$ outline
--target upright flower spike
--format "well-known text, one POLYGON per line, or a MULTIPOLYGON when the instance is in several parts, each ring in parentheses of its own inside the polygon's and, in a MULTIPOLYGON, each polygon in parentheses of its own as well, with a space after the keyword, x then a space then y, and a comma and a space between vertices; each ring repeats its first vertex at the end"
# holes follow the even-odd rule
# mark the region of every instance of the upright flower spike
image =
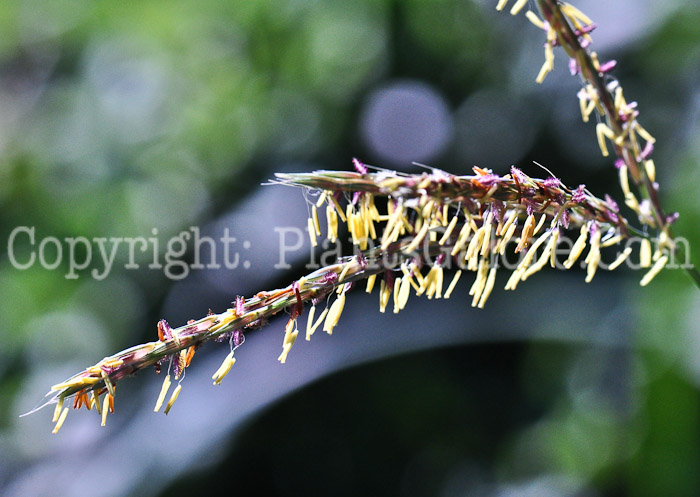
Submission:
MULTIPOLYGON (((610 140, 614 146, 614 152, 617 156, 616 167, 625 166, 624 184, 622 170, 620 175, 626 205, 638 214, 640 222, 658 230, 659 235, 668 231, 669 223, 659 201, 655 179, 655 163, 649 162, 655 139, 638 121, 639 112, 636 102, 627 102, 620 84, 610 73, 616 66, 615 60, 600 63, 598 54, 589 48, 592 42, 590 33, 596 27, 591 19, 572 5, 556 0, 536 0, 542 19, 534 15, 528 15, 528 19, 539 28, 548 32, 546 46, 562 45, 571 59, 572 74, 581 74, 584 80, 583 88, 578 94, 582 118, 586 123, 594 110, 599 115, 596 134, 602 154, 607 157, 610 153, 605 140, 610 140), (638 193, 632 193, 627 183, 627 170, 638 193), (554 43, 550 35, 550 30, 555 36, 554 43)), ((700 286, 700 275, 695 269, 688 270, 700 286)), ((676 251, 675 247, 666 244, 661 250, 676 251)), ((499 2, 502 9, 506 2, 499 2)))

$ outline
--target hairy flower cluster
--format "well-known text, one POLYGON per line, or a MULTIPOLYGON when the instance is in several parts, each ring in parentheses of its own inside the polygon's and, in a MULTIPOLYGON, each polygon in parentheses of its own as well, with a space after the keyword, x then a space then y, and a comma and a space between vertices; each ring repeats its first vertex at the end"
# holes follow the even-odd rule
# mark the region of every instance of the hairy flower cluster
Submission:
MULTIPOLYGON (((590 50, 593 41, 590 33, 597 27, 591 19, 571 4, 554 0, 537 0, 542 19, 533 11, 528 10, 525 15, 535 26, 546 32, 545 51, 545 60, 536 79, 539 84, 553 68, 554 48, 561 45, 569 55, 569 67, 572 75, 581 75, 582 87, 577 95, 583 121, 588 122, 592 113, 597 113, 596 136, 603 157, 609 157, 608 141, 612 146, 617 157, 615 165, 619 170, 620 183, 624 196, 625 205, 637 214, 640 222, 659 231, 659 243, 664 248, 674 252, 675 248, 669 227, 677 218, 677 214, 665 215, 659 202, 655 163, 651 156, 653 152, 655 139, 638 121, 639 112, 637 102, 628 102, 619 81, 609 73, 618 65, 615 60, 600 63, 597 51, 590 50), (630 177, 639 194, 634 193, 630 187, 630 177)), ((514 16, 526 6, 527 1, 517 0, 509 12, 514 16)), ((499 0, 496 10, 503 10, 509 0, 499 0)))
MULTIPOLYGON (((231 308, 172 329, 164 319, 157 324, 158 340, 132 347, 108 357, 50 389, 48 404, 56 402, 54 432, 58 431, 69 413, 64 400, 73 397, 73 408, 97 409, 104 426, 108 412, 113 412, 116 383, 122 378, 152 365, 159 374, 164 363, 168 368, 154 410, 168 413, 181 392, 181 383, 197 349, 205 342, 228 339, 231 350, 212 377, 214 385, 219 385, 235 363, 234 352, 244 341, 243 332, 261 326, 272 316, 286 309, 290 316, 285 328, 279 361, 284 363, 299 334, 298 320, 308 306, 305 337, 308 341, 319 327, 331 335, 345 307, 346 294, 358 280, 366 280, 366 292, 371 292, 379 279, 379 308, 384 313, 392 300, 395 314, 405 307, 411 293, 431 299, 449 298, 464 270, 476 273, 470 292, 473 306, 483 307, 495 285, 499 257, 512 245, 521 258, 504 287, 509 291, 547 265, 554 265, 561 233, 574 230, 579 233, 563 265, 570 269, 588 247, 585 260, 588 282, 598 270, 601 248, 617 244, 628 237, 628 225, 612 200, 596 198, 582 186, 568 189, 558 178, 535 179, 514 168, 503 177, 476 167, 472 176, 456 176, 436 169, 416 176, 389 171, 369 172, 367 166, 355 160, 357 172, 318 171, 306 174, 277 174, 277 183, 302 187, 319 195, 307 224, 313 245, 321 234, 318 210, 325 207, 326 238, 337 241, 340 222, 345 223, 358 253, 314 272, 282 289, 259 293, 248 299, 238 297, 231 308), (316 307, 335 293, 335 297, 316 318, 316 307), (458 267, 449 285, 445 280, 445 268, 458 267), (173 380, 178 382, 166 402, 173 380)), ((667 261, 657 253, 656 262, 641 282, 646 285, 667 261)), ((632 253, 628 247, 608 269, 615 269, 632 253)), ((652 256, 649 243, 642 245, 646 265, 650 267, 652 256)))
MULTIPOLYGON (((434 168, 422 174, 403 174, 388 170, 374 170, 354 158, 355 172, 319 171, 303 174, 278 174, 274 183, 305 188, 308 197, 315 196, 307 226, 311 242, 315 247, 323 231, 330 242, 339 240, 341 223, 346 225, 356 252, 281 288, 247 298, 237 297, 231 308, 219 314, 213 313, 173 330, 164 319, 157 324, 158 341, 141 344, 114 354, 51 388, 47 401, 36 410, 55 402, 54 434, 61 428, 69 410, 64 401, 72 397, 74 408, 96 409, 104 426, 108 412, 113 412, 117 381, 151 365, 159 374, 166 363, 167 371, 154 410, 168 413, 180 394, 184 375, 198 347, 209 341, 228 341, 230 350, 211 379, 219 386, 235 363, 234 351, 244 342, 244 333, 263 326, 270 317, 284 310, 289 313, 278 360, 284 363, 299 334, 298 319, 307 311, 305 338, 309 340, 320 326, 330 335, 338 324, 346 303, 346 294, 362 279, 369 294, 378 283, 379 309, 384 313, 392 301, 394 314, 404 309, 412 293, 432 299, 449 298, 464 271, 476 273, 469 293, 472 306, 483 308, 495 285, 500 257, 509 252, 520 257, 504 287, 514 291, 519 283, 547 266, 556 266, 565 234, 573 233, 576 241, 564 250, 563 268, 569 269, 585 254, 586 282, 590 282, 600 266, 601 249, 624 242, 634 230, 610 197, 597 198, 582 185, 569 189, 554 175, 541 179, 531 177, 514 167, 504 176, 475 166, 472 175, 455 176, 434 168), (446 270, 456 268, 449 284, 445 280, 446 270), (325 231, 321 226, 319 210, 325 215, 325 231), (178 382, 166 403, 173 381, 178 382), (317 305, 324 308, 316 317, 317 305)), ((527 18, 546 33, 545 60, 536 80, 540 83, 553 68, 554 48, 561 44, 569 55, 571 72, 582 77, 582 88, 578 95, 584 122, 596 111, 600 117, 596 130, 602 154, 608 156, 607 141, 611 143, 618 158, 616 162, 626 205, 636 213, 642 223, 659 230, 659 244, 653 254, 649 237, 641 236, 640 267, 650 268, 640 282, 645 286, 664 267, 675 248, 669 230, 675 216, 664 216, 658 201, 654 161, 650 158, 655 140, 638 122, 637 103, 625 101, 620 84, 608 74, 616 62, 599 63, 597 54, 589 50, 594 23, 571 5, 553 0, 537 0, 542 17, 527 11, 527 18), (630 177, 640 196, 630 191, 630 177)), ((628 245, 606 269, 613 270, 629 257, 633 249, 628 245)), ((516 0, 510 12, 515 15, 528 3, 524 0, 516 0)), ((497 10, 503 10, 509 0, 499 0, 497 10)))

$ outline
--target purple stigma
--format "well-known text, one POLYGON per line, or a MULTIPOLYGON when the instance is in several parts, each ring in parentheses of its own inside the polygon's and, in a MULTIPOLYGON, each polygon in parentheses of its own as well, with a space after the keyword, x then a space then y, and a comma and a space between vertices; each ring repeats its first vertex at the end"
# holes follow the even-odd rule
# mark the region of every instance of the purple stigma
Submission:
POLYGON ((577 75, 580 71, 580 68, 575 58, 570 58, 568 63, 570 74, 573 76, 577 75))
POLYGON ((554 177, 549 177, 544 180, 544 186, 548 188, 557 188, 561 186, 561 182, 558 178, 554 177))
POLYGON ((599 73, 604 73, 602 74, 609 72, 615 68, 617 64, 617 61, 613 59, 610 60, 604 63, 599 66, 599 73))
POLYGON ((580 203, 584 201, 585 199, 585 195, 584 188, 585 190, 585 185, 579 185, 579 186, 573 193, 571 199, 572 202, 576 203, 580 203))
POLYGON ((363 175, 368 174, 368 170, 367 166, 356 158, 353 158, 352 161, 354 167, 356 171, 357 172, 363 175))

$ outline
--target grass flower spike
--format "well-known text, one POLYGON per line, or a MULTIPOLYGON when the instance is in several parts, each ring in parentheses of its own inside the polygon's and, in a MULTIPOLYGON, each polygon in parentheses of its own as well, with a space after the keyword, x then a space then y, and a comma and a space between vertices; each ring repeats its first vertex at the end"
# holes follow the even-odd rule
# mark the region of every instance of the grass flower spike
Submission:
MULTIPOLYGON (((431 299, 456 299, 457 282, 470 277, 471 307, 484 308, 498 284, 498 272, 510 271, 504 288, 511 291, 547 266, 563 269, 585 268, 585 281, 590 283, 600 269, 615 270, 633 254, 632 237, 640 239, 639 259, 646 273, 640 280, 644 287, 662 270, 677 249, 670 228, 677 215, 666 216, 659 203, 655 163, 651 157, 655 140, 638 121, 637 103, 627 101, 619 83, 610 74, 616 62, 602 62, 591 48, 594 23, 574 6, 554 0, 536 0, 541 14, 525 12, 527 19, 545 33, 545 59, 536 79, 540 84, 554 67, 555 48, 564 47, 570 59, 569 70, 580 77, 582 86, 577 95, 582 119, 587 122, 595 115, 597 143, 604 157, 614 152, 624 202, 637 216, 639 229, 627 220, 611 196, 598 197, 583 186, 569 187, 547 170, 545 178, 532 177, 513 166, 504 175, 475 166, 469 175, 453 175, 439 169, 428 169, 417 175, 370 167, 353 158, 354 171, 317 171, 306 173, 278 173, 271 184, 303 188, 307 200, 312 198, 306 227, 312 246, 339 241, 346 230, 354 252, 283 287, 236 299, 229 308, 173 328, 163 319, 156 324, 157 340, 137 345, 107 357, 53 387, 41 407, 55 403, 53 433, 58 432, 70 411, 65 399, 73 399, 73 409, 95 408, 105 426, 107 414, 114 411, 117 384, 124 378, 146 368, 167 369, 154 409, 168 414, 181 393, 184 375, 199 347, 208 342, 229 341, 230 351, 212 377, 213 385, 220 385, 235 363, 234 352, 244 343, 244 334, 265 326, 271 317, 285 311, 289 316, 281 338, 280 363, 285 363, 299 333, 299 320, 307 310, 305 339, 309 341, 319 327, 329 334, 342 329, 342 314, 358 282, 366 281, 365 292, 370 293, 378 286, 379 312, 401 313, 416 296, 431 299), (605 249, 627 243, 608 266, 602 263, 605 249), (569 249, 561 241, 575 238, 569 249), (174 380, 178 383, 165 402, 174 380)), ((516 0, 509 10, 515 16, 527 6, 528 1, 516 0)), ((498 0, 497 10, 505 9, 509 0, 498 0)), ((694 269, 690 271, 700 287, 700 277, 694 269)))

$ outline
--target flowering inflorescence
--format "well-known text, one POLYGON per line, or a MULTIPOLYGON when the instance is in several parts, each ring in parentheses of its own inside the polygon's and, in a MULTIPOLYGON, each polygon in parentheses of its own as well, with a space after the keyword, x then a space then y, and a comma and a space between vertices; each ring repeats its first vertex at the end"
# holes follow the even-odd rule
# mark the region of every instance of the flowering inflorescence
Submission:
MULTIPOLYGON (((164 319, 157 324, 158 340, 138 345, 108 357, 50 389, 47 405, 56 402, 54 434, 60 429, 67 415, 66 399, 73 398, 73 408, 97 409, 104 426, 108 412, 113 412, 117 381, 151 365, 158 374, 167 363, 167 370, 154 410, 168 413, 182 390, 182 381, 197 349, 207 341, 228 341, 230 350, 211 380, 219 386, 235 363, 234 351, 244 343, 244 333, 263 326, 270 317, 282 311, 289 312, 278 360, 284 363, 299 334, 299 318, 307 311, 305 337, 309 341, 318 328, 331 335, 346 305, 346 294, 362 279, 369 294, 378 286, 380 312, 385 312, 392 301, 394 314, 404 309, 412 293, 432 299, 449 299, 464 271, 476 273, 470 292, 472 306, 483 308, 495 285, 499 261, 507 252, 519 256, 504 287, 510 290, 546 266, 572 268, 585 251, 586 282, 590 282, 601 265, 601 250, 630 239, 632 233, 641 234, 639 265, 648 269, 640 284, 645 285, 664 267, 675 248, 669 232, 674 216, 664 217, 658 202, 654 163, 651 157, 654 140, 637 121, 636 103, 626 101, 619 83, 608 74, 615 62, 599 63, 597 53, 590 51, 592 21, 572 6, 552 0, 537 0, 543 19, 529 10, 527 18, 546 33, 545 61, 537 77, 540 83, 553 68, 554 48, 561 44, 569 54, 571 74, 581 74, 583 83, 578 97, 584 122, 595 112, 599 121, 596 129, 602 154, 608 156, 607 139, 614 145, 625 204, 635 212, 642 223, 659 231, 657 250, 652 250, 650 237, 633 228, 622 215, 614 199, 596 197, 582 185, 570 189, 552 174, 543 179, 533 178, 514 167, 504 176, 475 166, 472 175, 455 176, 434 168, 418 175, 373 169, 354 158, 355 172, 319 171, 303 174, 278 174, 273 183, 302 187, 313 200, 307 224, 311 245, 316 246, 324 230, 328 243, 340 240, 340 223, 346 224, 355 252, 280 289, 256 294, 248 299, 238 296, 230 309, 219 314, 213 313, 173 330, 164 319), (566 233, 575 233, 575 241, 562 249, 566 233), (642 201, 630 190, 629 177, 641 193, 642 201), (456 268, 449 284, 445 282, 445 270, 456 268), (173 381, 178 382, 166 403, 173 381), (557 256, 562 254, 567 257, 560 265, 557 256), (326 217, 322 231, 320 211, 326 217), (324 309, 316 316, 317 305, 324 309)), ((613 270, 622 264, 633 252, 629 244, 606 269, 613 270)), ((528 2, 516 0, 510 11, 516 15, 528 2)), ((509 0, 499 0, 497 7, 501 11, 509 0)))
MULTIPOLYGON (((608 141, 610 142, 617 157, 615 165, 618 169, 625 205, 636 213, 641 223, 658 230, 658 240, 663 249, 676 250, 669 227, 677 219, 677 214, 665 215, 659 202, 655 163, 651 156, 654 149, 655 138, 638 122, 639 112, 637 102, 628 102, 619 81, 610 74, 617 64, 615 60, 600 62, 597 52, 590 49, 593 41, 590 33, 597 27, 590 18, 570 4, 553 0, 536 0, 542 17, 529 9, 525 15, 536 26, 546 32, 545 51, 545 60, 536 79, 539 84, 553 68, 554 48, 561 45, 569 56, 569 67, 572 75, 581 75, 582 87, 577 95, 583 121, 588 122, 592 114, 596 114, 596 135, 602 156, 609 157, 608 141), (630 187, 630 176, 638 192, 634 193, 630 187)), ((516 0, 509 13, 516 15, 526 6, 526 1, 516 0)), ((497 9, 502 10, 509 0, 498 0, 497 9)))
MULTIPOLYGON (((277 174, 277 183, 302 187, 319 195, 312 205, 308 225, 312 245, 321 234, 318 209, 325 206, 327 240, 338 240, 340 220, 346 224, 357 253, 312 273, 282 289, 259 293, 248 299, 238 296, 232 307, 219 314, 212 313, 173 330, 164 319, 157 324, 158 340, 129 348, 105 359, 52 388, 48 403, 56 402, 54 433, 59 430, 66 417, 65 399, 73 397, 73 408, 96 408, 105 424, 107 413, 113 411, 116 381, 150 365, 159 373, 165 363, 168 368, 154 410, 168 413, 181 392, 181 383, 196 351, 204 342, 228 340, 231 350, 211 379, 218 386, 235 363, 234 350, 244 343, 243 332, 262 326, 268 318, 285 309, 289 312, 279 361, 284 363, 299 334, 298 320, 309 304, 305 336, 308 341, 319 327, 331 335, 345 307, 346 294, 358 280, 366 280, 366 292, 371 292, 379 279, 379 307, 384 313, 393 299, 393 313, 403 310, 412 292, 432 299, 449 298, 464 270, 477 273, 470 291, 473 306, 483 307, 495 284, 499 258, 510 244, 521 258, 504 287, 513 291, 519 283, 547 265, 554 266, 561 233, 577 229, 578 236, 562 266, 570 269, 588 245, 586 282, 591 280, 599 267, 601 248, 619 243, 629 236, 629 227, 613 200, 596 198, 582 186, 568 189, 558 178, 533 179, 514 167, 503 177, 476 167, 472 176, 455 176, 436 169, 416 176, 389 171, 368 172, 365 165, 355 161, 358 172, 319 171, 306 174, 277 174), (454 265, 458 268, 449 284, 445 283, 444 271, 454 265), (323 311, 316 318, 316 306, 325 303, 323 311), (165 402, 173 381, 179 382, 165 402)), ((664 256, 658 251, 652 255, 649 240, 642 244, 641 265, 649 267, 653 258, 657 260, 641 283, 646 284, 663 266, 664 256)), ((608 269, 615 269, 631 254, 631 248, 625 249, 608 269)))

